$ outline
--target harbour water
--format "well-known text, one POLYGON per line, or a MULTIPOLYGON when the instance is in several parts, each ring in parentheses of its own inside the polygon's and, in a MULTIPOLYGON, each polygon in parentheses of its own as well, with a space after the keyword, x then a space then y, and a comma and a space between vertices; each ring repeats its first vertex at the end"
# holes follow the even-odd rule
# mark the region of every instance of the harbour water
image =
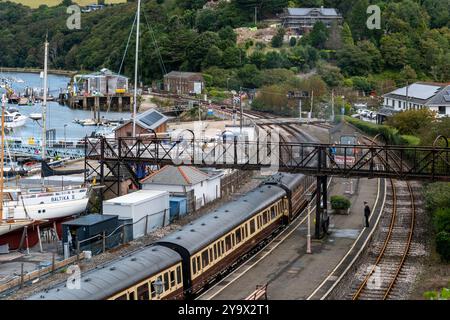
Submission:
MULTIPOLYGON (((76 119, 86 119, 93 118, 92 111, 70 109, 69 107, 61 105, 57 101, 47 102, 47 129, 56 129, 56 139, 77 140, 91 134, 94 131, 101 130, 101 127, 89 126, 84 127, 78 124, 72 122, 76 119)), ((24 80, 21 82, 15 82, 11 84, 16 93, 23 94, 27 87, 39 90, 43 87, 43 82, 39 74, 31 73, 0 73, 0 77, 12 78, 24 80)), ((8 133, 8 137, 27 139, 33 137, 38 140, 42 134, 41 120, 39 123, 28 118, 25 126, 18 128, 13 131, 8 133)), ((57 98, 61 90, 65 90, 70 79, 64 76, 50 74, 48 77, 48 83, 50 94, 57 98)), ((15 104, 8 104, 8 108, 18 109, 20 113, 27 116, 33 113, 42 113, 41 102, 31 106, 19 106, 15 104)), ((101 117, 112 120, 130 119, 130 113, 107 112, 102 112, 101 117)), ((4 89, 0 88, 0 93, 5 93, 4 89)))

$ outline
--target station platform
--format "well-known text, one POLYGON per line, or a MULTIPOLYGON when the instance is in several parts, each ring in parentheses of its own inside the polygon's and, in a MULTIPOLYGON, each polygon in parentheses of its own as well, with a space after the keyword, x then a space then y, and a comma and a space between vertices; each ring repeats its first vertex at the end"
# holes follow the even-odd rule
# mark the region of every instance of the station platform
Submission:
MULTIPOLYGON (((263 249, 216 285, 198 298, 202 300, 242 300, 252 294, 258 286, 267 285, 267 300, 290 300, 321 299, 339 278, 352 260, 366 243, 368 237, 374 229, 375 222, 379 217, 384 202, 385 190, 384 179, 353 179, 354 183, 353 188, 355 194, 349 194, 351 187, 348 183, 351 179, 333 178, 329 190, 329 195, 347 195, 352 203, 349 215, 331 215, 329 235, 320 240, 312 240, 312 254, 306 254, 306 237, 307 233, 306 212, 283 233, 263 249), (364 228, 363 201, 367 201, 372 211, 369 228, 364 228)), ((313 227, 315 211, 311 211, 311 234, 314 234, 313 227)))

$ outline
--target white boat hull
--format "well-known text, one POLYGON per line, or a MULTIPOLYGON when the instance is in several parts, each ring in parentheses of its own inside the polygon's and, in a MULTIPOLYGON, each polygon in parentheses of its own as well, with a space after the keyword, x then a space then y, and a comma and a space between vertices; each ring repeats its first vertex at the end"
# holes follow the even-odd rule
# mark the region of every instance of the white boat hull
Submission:
POLYGON ((39 193, 20 195, 17 200, 4 202, 4 214, 7 219, 12 219, 17 220, 21 219, 44 220, 55 220, 70 216, 79 214, 85 211, 89 200, 88 189, 84 188, 57 192, 39 193))
POLYGON ((15 128, 24 126, 26 122, 27 118, 27 117, 24 116, 19 118, 11 122, 5 122, 5 127, 8 128, 15 128))

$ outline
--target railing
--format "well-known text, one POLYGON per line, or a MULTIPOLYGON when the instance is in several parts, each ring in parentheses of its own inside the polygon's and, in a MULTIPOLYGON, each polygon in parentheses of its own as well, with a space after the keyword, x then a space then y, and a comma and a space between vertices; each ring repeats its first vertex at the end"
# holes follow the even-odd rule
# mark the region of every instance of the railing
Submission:
POLYGON ((147 163, 153 165, 188 165, 200 167, 233 168, 244 170, 252 170, 267 169, 275 171, 310 174, 315 175, 377 177, 389 177, 406 180, 413 179, 450 181, 450 148, 437 146, 429 147, 384 146, 374 144, 370 145, 336 145, 334 150, 329 144, 305 143, 279 142, 274 139, 264 139, 253 141, 224 140, 208 141, 189 139, 174 141, 167 139, 144 139, 129 138, 109 139, 102 138, 87 140, 86 149, 86 159, 104 161, 116 161, 132 163, 147 163))
POLYGON ((149 224, 151 216, 163 213, 164 214, 163 223, 167 214, 167 210, 165 210, 151 215, 147 215, 134 222, 128 223, 124 223, 119 226, 113 230, 108 234, 104 231, 86 239, 76 241, 76 254, 78 257, 81 253, 81 247, 85 244, 89 244, 94 255, 102 253, 105 253, 108 248, 112 248, 117 246, 121 244, 125 244, 127 240, 125 233, 125 228, 134 226, 140 224, 145 221, 144 228, 143 236, 147 236, 149 233, 149 224), (92 248, 96 249, 95 252, 92 248))
MULTIPOLYGON (((57 156, 65 158, 76 159, 84 157, 85 153, 85 144, 84 140, 67 139, 65 140, 48 140, 46 146, 46 157, 55 157, 57 156)), ((5 148, 8 152, 17 153, 28 155, 31 157, 40 158, 42 157, 42 144, 40 140, 17 138, 7 138, 6 141, 5 148)))
POLYGON ((264 300, 267 300, 267 290, 268 284, 264 284, 266 285, 257 285, 255 291, 247 297, 246 296, 245 300, 260 300, 264 298, 264 300))

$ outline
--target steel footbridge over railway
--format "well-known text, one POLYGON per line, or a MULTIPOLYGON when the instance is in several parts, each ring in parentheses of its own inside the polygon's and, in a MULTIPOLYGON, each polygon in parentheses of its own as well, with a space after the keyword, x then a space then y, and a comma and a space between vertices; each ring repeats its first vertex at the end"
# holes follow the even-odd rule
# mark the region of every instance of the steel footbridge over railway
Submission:
POLYGON ((242 141, 237 139, 212 141, 198 140, 194 138, 175 141, 150 138, 86 139, 85 148, 85 166, 90 172, 87 177, 95 175, 102 180, 108 175, 106 172, 128 171, 131 178, 139 185, 137 167, 144 165, 156 168, 165 165, 183 165, 201 167, 229 168, 244 170, 261 170, 297 173, 320 176, 360 177, 377 178, 394 178, 400 180, 450 181, 450 150, 447 140, 443 136, 436 139, 434 146, 424 147, 415 147, 380 145, 374 142, 368 145, 335 145, 316 143, 287 142, 282 139, 271 137, 254 141, 242 141), (445 146, 440 146, 440 140, 444 141, 445 146))

